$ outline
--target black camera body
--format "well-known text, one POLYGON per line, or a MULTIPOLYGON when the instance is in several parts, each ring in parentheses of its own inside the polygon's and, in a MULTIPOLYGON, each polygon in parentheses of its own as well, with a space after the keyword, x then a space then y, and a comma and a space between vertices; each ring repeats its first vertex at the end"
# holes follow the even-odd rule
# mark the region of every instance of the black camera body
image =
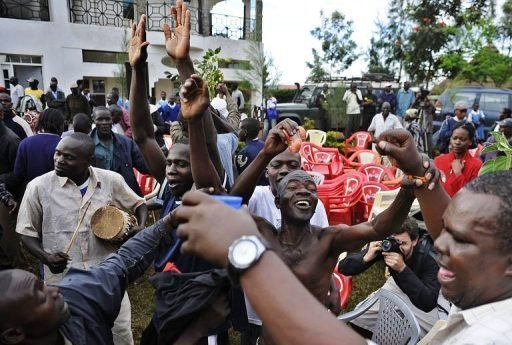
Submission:
POLYGON ((382 252, 394 252, 402 254, 399 243, 395 238, 391 237, 386 237, 381 243, 382 252))

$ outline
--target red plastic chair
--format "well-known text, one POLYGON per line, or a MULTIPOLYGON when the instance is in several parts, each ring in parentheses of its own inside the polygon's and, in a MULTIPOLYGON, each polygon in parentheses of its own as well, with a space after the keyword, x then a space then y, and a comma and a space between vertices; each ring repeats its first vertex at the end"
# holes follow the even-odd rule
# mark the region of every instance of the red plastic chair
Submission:
POLYGON ((337 178, 330 181, 324 181, 323 185, 317 187, 318 196, 324 204, 328 216, 329 224, 333 225, 340 224, 346 224, 350 225, 354 224, 355 218, 355 207, 359 202, 362 184, 365 180, 365 176, 357 172, 352 173, 346 173, 337 178))
POLYGON ((360 131, 352 134, 349 138, 345 140, 345 156, 348 157, 353 153, 359 150, 363 150, 368 149, 370 144, 372 140, 372 135, 368 132, 360 131))
POLYGON ((380 183, 386 180, 394 180, 395 177, 391 170, 384 166, 383 165, 370 163, 371 164, 365 164, 359 167, 358 171, 366 175, 367 181, 380 183))
POLYGON ((143 195, 147 195, 153 192, 157 184, 156 178, 155 180, 152 175, 140 173, 137 169, 133 168, 134 173, 138 183, 143 195))
POLYGON ((369 215, 375 199, 377 192, 382 191, 388 191, 389 188, 383 184, 375 182, 371 182, 363 182, 361 188, 361 193, 358 207, 357 208, 357 222, 360 223, 368 220, 369 215))
POLYGON ((371 164, 369 163, 377 164, 381 164, 381 156, 376 151, 370 150, 362 149, 353 153, 348 159, 344 159, 344 164, 356 169, 365 164, 371 164))
POLYGON ((334 269, 333 276, 338 287, 340 298, 340 308, 342 311, 348 303, 352 290, 352 277, 344 275, 338 272, 338 263, 334 269))
POLYGON ((302 166, 304 170, 323 174, 327 179, 331 179, 342 174, 344 166, 342 162, 341 156, 336 148, 324 148, 308 142, 302 142, 300 153, 301 151, 302 166))

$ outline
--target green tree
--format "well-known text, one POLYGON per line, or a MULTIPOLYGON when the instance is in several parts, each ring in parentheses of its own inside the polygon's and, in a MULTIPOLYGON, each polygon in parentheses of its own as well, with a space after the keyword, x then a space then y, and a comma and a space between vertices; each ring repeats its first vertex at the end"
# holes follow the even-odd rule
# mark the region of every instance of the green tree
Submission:
POLYGON ((500 23, 498 27, 499 33, 502 41, 502 45, 508 56, 510 56, 512 52, 512 0, 506 0, 503 4, 502 9, 503 15, 501 18, 500 23))
POLYGON ((353 21, 347 20, 343 14, 337 11, 332 12, 330 16, 325 16, 323 11, 320 11, 321 21, 321 25, 310 31, 311 35, 320 41, 322 54, 321 58, 329 67, 330 74, 339 73, 350 67, 353 62, 359 57, 356 52, 357 44, 352 38, 353 28, 352 29, 353 21))
POLYGON ((309 72, 308 80, 312 81, 317 83, 323 81, 321 80, 325 80, 328 75, 327 71, 324 69, 322 61, 320 55, 319 55, 317 50, 313 48, 312 51, 313 58, 313 62, 306 62, 306 66, 310 69, 310 74, 309 72))
POLYGON ((501 54, 495 46, 491 44, 479 50, 475 55, 470 63, 467 63, 460 73, 460 77, 466 80, 473 81, 483 84, 487 82, 493 82, 497 87, 501 87, 509 80, 512 73, 512 57, 501 54))

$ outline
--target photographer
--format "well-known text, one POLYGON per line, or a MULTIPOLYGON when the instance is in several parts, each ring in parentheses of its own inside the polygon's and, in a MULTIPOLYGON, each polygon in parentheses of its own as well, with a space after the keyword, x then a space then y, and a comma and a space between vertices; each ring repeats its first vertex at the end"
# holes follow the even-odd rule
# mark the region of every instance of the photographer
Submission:
MULTIPOLYGON (((349 255, 339 263, 339 273, 346 275, 356 275, 362 273, 379 260, 383 259, 391 275, 381 289, 390 290, 401 297, 408 305, 416 316, 422 332, 422 336, 428 332, 439 318, 439 314, 437 308, 440 286, 437 280, 437 274, 439 267, 434 258, 431 241, 426 234, 419 239, 419 229, 417 223, 413 218, 409 217, 405 221, 399 231, 383 241, 371 242, 362 252, 349 255)), ((377 319, 379 306, 378 302, 365 313, 351 322, 358 327, 371 331, 377 319)))

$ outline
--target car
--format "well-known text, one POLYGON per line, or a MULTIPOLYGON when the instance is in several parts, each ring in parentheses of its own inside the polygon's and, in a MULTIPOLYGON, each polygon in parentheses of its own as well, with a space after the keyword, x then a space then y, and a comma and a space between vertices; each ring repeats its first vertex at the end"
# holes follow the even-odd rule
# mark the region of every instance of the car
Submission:
POLYGON ((498 122, 499 114, 503 108, 512 108, 512 89, 489 88, 483 87, 468 86, 466 87, 451 88, 444 91, 440 96, 436 103, 437 109, 433 124, 434 126, 434 131, 437 131, 446 117, 446 115, 453 115, 454 105, 457 101, 463 101, 467 103, 468 113, 475 102, 479 103, 479 108, 485 115, 484 123, 487 133, 497 120, 498 122))
POLYGON ((322 121, 321 116, 321 111, 319 107, 319 97, 324 84, 328 85, 330 90, 339 88, 344 89, 348 89, 351 83, 355 83, 360 91, 364 93, 367 85, 371 83, 374 89, 374 94, 379 95, 384 88, 385 84, 391 83, 395 92, 398 88, 399 84, 394 80, 392 76, 372 74, 366 74, 360 78, 339 78, 317 83, 306 83, 294 97, 291 103, 278 103, 277 108, 279 116, 278 121, 288 118, 292 119, 300 125, 304 124, 306 117, 314 121, 316 129, 328 130, 329 125, 327 121, 322 121))

